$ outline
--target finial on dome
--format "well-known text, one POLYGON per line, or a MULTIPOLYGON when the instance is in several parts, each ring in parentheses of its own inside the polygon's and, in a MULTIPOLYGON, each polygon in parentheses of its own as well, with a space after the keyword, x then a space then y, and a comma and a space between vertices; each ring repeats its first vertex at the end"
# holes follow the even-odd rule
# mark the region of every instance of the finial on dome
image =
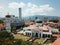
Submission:
POLYGON ((7 12, 7 15, 9 15, 9 12, 7 12))
POLYGON ((10 18, 9 11, 6 16, 6 17, 10 18))

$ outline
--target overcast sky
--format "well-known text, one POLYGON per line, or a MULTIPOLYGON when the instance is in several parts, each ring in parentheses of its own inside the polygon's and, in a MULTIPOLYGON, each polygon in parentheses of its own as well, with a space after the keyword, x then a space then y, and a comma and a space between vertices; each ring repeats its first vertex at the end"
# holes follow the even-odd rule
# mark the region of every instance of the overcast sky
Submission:
POLYGON ((22 8, 22 16, 25 16, 23 17, 28 16, 32 15, 30 16, 35 15, 41 15, 54 16, 60 16, 60 0, 0 0, 0 17, 5 17, 5 16, 8 12, 12 15, 19 16, 18 9, 18 8, 22 8))

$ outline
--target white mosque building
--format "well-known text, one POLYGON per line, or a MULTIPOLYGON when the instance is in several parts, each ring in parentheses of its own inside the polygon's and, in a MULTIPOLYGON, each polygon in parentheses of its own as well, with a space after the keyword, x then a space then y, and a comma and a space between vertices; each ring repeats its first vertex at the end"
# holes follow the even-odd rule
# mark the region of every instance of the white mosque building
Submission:
POLYGON ((34 25, 30 25, 30 26, 23 28, 23 32, 22 33, 27 36, 34 37, 38 37, 38 38, 42 37, 40 38, 45 37, 51 37, 53 31, 54 32, 59 32, 58 29, 52 28, 48 26, 45 25, 41 26, 34 25))
POLYGON ((21 8, 19 8, 19 18, 14 16, 15 15, 11 15, 8 13, 5 18, 4 21, 6 24, 6 30, 9 32, 11 32, 11 28, 14 26, 18 26, 16 27, 23 26, 24 25, 24 21, 22 20, 21 13, 21 8))

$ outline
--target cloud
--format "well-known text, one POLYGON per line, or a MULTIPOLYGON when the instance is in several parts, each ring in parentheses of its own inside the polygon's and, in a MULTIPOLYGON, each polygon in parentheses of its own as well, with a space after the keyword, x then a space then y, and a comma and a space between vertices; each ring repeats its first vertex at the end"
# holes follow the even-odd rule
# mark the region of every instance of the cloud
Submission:
POLYGON ((22 8, 26 5, 22 2, 19 3, 15 2, 11 2, 13 3, 9 3, 9 7, 14 9, 18 8, 22 8))
POLYGON ((54 8, 49 5, 50 4, 40 5, 40 6, 33 4, 29 3, 28 2, 27 7, 25 11, 24 9, 22 14, 25 16, 28 15, 26 16, 33 15, 48 15, 48 13, 52 13, 50 12, 54 11, 54 8))
POLYGON ((1 5, 0 7, 0 10, 4 9, 1 5))
POLYGON ((4 7, 2 6, 0 6, 0 11, 1 13, 4 9, 4 7))
POLYGON ((54 12, 54 8, 49 5, 50 4, 39 5, 33 4, 29 2, 30 3, 26 3, 20 2, 21 3, 13 2, 11 3, 9 3, 9 8, 13 8, 14 9, 19 8, 23 8, 22 13, 23 16, 36 15, 47 15, 47 14, 52 12, 53 10, 54 12))

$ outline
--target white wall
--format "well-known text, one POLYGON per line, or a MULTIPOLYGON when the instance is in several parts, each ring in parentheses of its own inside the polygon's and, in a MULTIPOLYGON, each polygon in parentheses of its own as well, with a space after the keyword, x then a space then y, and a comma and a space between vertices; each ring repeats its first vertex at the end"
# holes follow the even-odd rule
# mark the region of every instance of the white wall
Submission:
POLYGON ((6 18, 5 20, 6 26, 6 31, 11 32, 11 28, 10 24, 11 20, 10 18, 6 18))

